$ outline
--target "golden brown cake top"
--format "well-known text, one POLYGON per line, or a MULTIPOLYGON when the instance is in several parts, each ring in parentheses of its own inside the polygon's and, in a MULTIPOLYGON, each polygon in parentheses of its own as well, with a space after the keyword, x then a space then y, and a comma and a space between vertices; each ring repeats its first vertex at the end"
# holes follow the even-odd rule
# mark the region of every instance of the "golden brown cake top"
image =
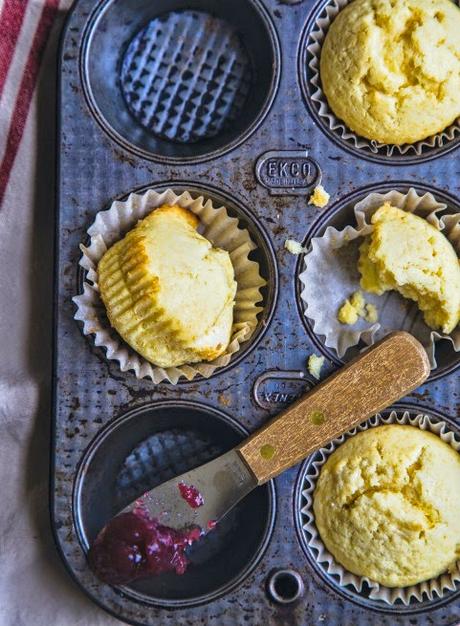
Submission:
POLYGON ((385 143, 395 144, 412 143, 442 131, 460 115, 460 10, 452 0, 353 0, 336 16, 329 29, 322 48, 320 66, 322 87, 332 110, 350 128, 359 135, 385 143))
POLYGON ((402 587, 433 578, 446 571, 460 556, 460 455, 439 437, 416 427, 395 424, 371 428, 348 439, 334 451, 322 468, 314 494, 314 506, 315 522, 323 541, 336 560, 351 572, 371 579, 389 587, 402 587))

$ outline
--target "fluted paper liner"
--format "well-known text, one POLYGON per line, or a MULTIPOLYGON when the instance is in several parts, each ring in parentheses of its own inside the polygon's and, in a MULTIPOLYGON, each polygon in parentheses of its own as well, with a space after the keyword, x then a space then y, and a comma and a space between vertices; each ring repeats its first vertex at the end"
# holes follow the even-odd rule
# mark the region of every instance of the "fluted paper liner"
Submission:
POLYGON ((460 253, 460 213, 437 215, 446 209, 446 205, 437 201, 430 192, 420 197, 413 188, 406 195, 394 190, 384 194, 372 193, 354 206, 355 223, 340 230, 328 226, 323 236, 313 238, 309 252, 304 257, 305 268, 299 277, 303 285, 301 296, 304 304, 304 314, 311 320, 315 334, 322 336, 326 346, 335 350, 340 358, 361 340, 367 345, 371 345, 393 330, 406 330, 416 337, 424 346, 433 369, 437 366, 435 356, 435 343, 441 339, 450 341, 455 351, 460 351, 460 325, 448 335, 435 331, 426 325, 416 303, 403 297, 395 291, 386 292, 380 296, 363 291, 366 301, 375 305, 379 315, 378 322, 372 324, 361 318, 353 325, 342 325, 337 318, 338 309, 353 292, 360 289, 360 276, 357 265, 362 237, 372 232, 371 216, 385 202, 422 217, 446 235, 458 254, 460 253))
POLYGON ((377 414, 364 423, 335 439, 325 447, 320 449, 317 454, 319 458, 312 462, 312 473, 304 476, 304 486, 302 493, 305 503, 301 510, 303 532, 310 534, 310 539, 306 536, 308 547, 313 550, 319 567, 334 578, 339 586, 352 586, 358 593, 362 591, 365 582, 370 588, 369 597, 374 600, 379 600, 391 605, 400 600, 406 606, 413 600, 422 601, 425 597, 430 600, 443 596, 444 592, 455 590, 457 585, 460 581, 460 560, 456 564, 454 570, 418 584, 405 587, 395 588, 386 587, 366 577, 361 577, 346 570, 338 563, 324 545, 315 524, 313 509, 313 500, 315 487, 322 467, 335 449, 341 445, 344 441, 357 433, 379 425, 388 424, 401 424, 408 425, 432 432, 454 448, 458 452, 460 452, 460 444, 446 423, 424 414, 412 416, 406 410, 402 415, 393 410, 388 417, 377 414))
POLYGON ((442 147, 460 135, 460 117, 452 124, 439 133, 435 134, 417 142, 399 145, 393 144, 384 144, 363 137, 356 134, 347 127, 344 122, 335 116, 328 104, 327 99, 322 89, 320 75, 320 56, 323 43, 330 25, 336 16, 351 0, 329 0, 322 17, 318 18, 308 38, 307 49, 309 55, 308 66, 312 72, 309 81, 311 85, 311 93, 310 97, 316 108, 318 115, 329 128, 329 129, 356 148, 363 149, 375 154, 382 152, 387 156, 391 156, 396 152, 402 155, 422 155, 424 150, 442 147))
POLYGON ((248 255, 256 247, 247 230, 239 227, 237 218, 230 217, 225 206, 215 207, 210 199, 206 200, 201 196, 194 198, 186 191, 179 196, 169 189, 161 193, 150 190, 141 195, 132 193, 126 201, 115 201, 109 209, 98 213, 88 232, 90 243, 87 247, 81 244, 82 257, 79 262, 86 272, 83 284, 83 293, 72 298, 78 309, 74 317, 83 323, 84 335, 94 335, 95 345, 105 348, 107 358, 118 361, 122 371, 133 370, 137 378, 149 378, 156 383, 166 380, 174 384, 183 376, 190 381, 198 374, 208 378, 219 368, 227 365, 243 343, 249 340, 258 323, 257 316, 263 307, 256 305, 262 301, 261 289, 267 282, 260 276, 259 263, 249 260, 248 255), (111 326, 99 294, 97 270, 98 263, 107 249, 119 240, 143 218, 163 204, 172 205, 176 204, 193 212, 200 220, 199 232, 214 245, 228 251, 234 268, 237 285, 234 310, 234 318, 230 343, 225 353, 213 361, 167 368, 158 367, 146 360, 125 342, 111 326))

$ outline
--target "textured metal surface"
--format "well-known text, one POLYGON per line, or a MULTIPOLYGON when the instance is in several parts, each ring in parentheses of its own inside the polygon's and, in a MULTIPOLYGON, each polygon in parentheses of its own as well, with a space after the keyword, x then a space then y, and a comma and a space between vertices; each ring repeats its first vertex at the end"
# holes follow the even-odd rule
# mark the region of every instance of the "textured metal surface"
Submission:
POLYGON ((276 602, 283 605, 290 604, 299 600, 303 595, 305 590, 303 580, 301 576, 296 570, 290 568, 288 569, 277 569, 268 577, 267 584, 267 590, 271 598, 276 602))
POLYGON ((119 495, 119 504, 120 508, 124 507, 127 498, 133 500, 146 491, 181 474, 190 469, 190 459, 193 459, 194 464, 201 465, 216 457, 221 453, 221 449, 205 437, 199 435, 193 431, 178 429, 170 429, 152 435, 135 447, 127 457, 116 480, 117 491, 119 495))
POLYGON ((217 5, 212 0, 191 0, 185 7, 182 0, 157 0, 154 4, 149 0, 105 0, 90 7, 92 14, 84 24, 85 31, 79 45, 83 91, 95 118, 107 134, 125 147, 148 159, 154 158, 166 162, 190 163, 220 155, 240 144, 257 129, 267 114, 275 96, 280 76, 280 52, 277 34, 267 12, 255 1, 235 0, 217 5), (157 40, 157 46, 151 59, 150 53, 157 40))
MULTIPOLYGON (((293 381, 271 380, 258 404, 251 393, 255 380, 267 370, 305 371, 307 354, 319 351, 317 340, 306 328, 296 301, 296 259, 283 248, 286 237, 303 241, 319 214, 315 208, 307 205, 305 196, 273 195, 256 181, 254 167, 261 154, 275 150, 306 150, 322 169, 322 180, 332 199, 325 216, 367 186, 398 181, 398 185, 420 185, 441 189, 455 197, 459 192, 457 150, 416 165, 393 162, 378 164, 353 154, 325 135, 312 118, 302 98, 298 68, 299 43, 314 7, 310 0, 292 5, 264 0, 264 19, 272 23, 282 49, 280 83, 273 78, 271 95, 262 101, 261 109, 277 95, 266 115, 250 127, 242 125, 240 135, 230 135, 219 145, 186 144, 188 152, 171 151, 169 159, 148 152, 146 145, 123 139, 101 119, 96 106, 85 97, 82 56, 83 37, 94 12, 107 3, 79 0, 67 23, 61 54, 60 121, 56 286, 55 412, 52 511, 58 547, 74 578, 96 602, 125 621, 142 624, 206 624, 217 626, 241 624, 352 625, 454 625, 460 621, 460 608, 455 601, 437 607, 425 606, 417 616, 400 615, 390 610, 376 614, 372 608, 360 606, 333 590, 319 575, 305 555, 294 525, 294 487, 299 468, 294 468, 276 479, 277 493, 276 525, 263 558, 238 588, 209 603, 170 611, 147 605, 97 581, 87 567, 74 522, 72 493, 78 465, 86 448, 109 422, 126 412, 165 400, 200 402, 226 411, 251 432, 273 415, 304 385, 292 390, 293 381), (222 193, 235 200, 261 224, 275 250, 279 281, 279 297, 274 299, 274 316, 266 318, 266 328, 256 348, 233 366, 209 379, 174 386, 156 385, 121 372, 82 336, 73 316, 72 296, 77 292, 79 245, 96 213, 127 193, 153 185, 174 187, 176 182, 207 194, 222 193), (272 601, 267 593, 267 579, 274 568, 289 568, 294 566, 303 578, 305 591, 301 601, 282 606, 272 601)), ((405 399, 427 411, 436 410, 459 422, 459 371, 451 368, 442 378, 428 382, 405 399)), ((257 28, 257 20, 242 19, 235 6, 259 7, 259 1, 207 3, 191 0, 180 8, 209 11, 240 29, 257 28)), ((132 39, 156 14, 144 17, 143 24, 120 23, 120 39, 112 39, 112 48, 123 55, 132 39)), ((258 59, 254 80, 272 73, 276 52, 258 59)), ((155 3, 145 0, 124 0, 141 13, 154 10, 155 3)), ((132 119, 120 92, 119 115, 132 119)), ((329 355, 324 375, 338 367, 329 355)))
POLYGON ((145 127, 161 137, 185 143, 216 135, 227 127, 241 112, 248 94, 251 80, 250 64, 245 51, 233 30, 223 21, 201 12, 185 11, 169 13, 154 20, 132 40, 125 55, 121 72, 121 86, 129 108, 136 119, 145 127))

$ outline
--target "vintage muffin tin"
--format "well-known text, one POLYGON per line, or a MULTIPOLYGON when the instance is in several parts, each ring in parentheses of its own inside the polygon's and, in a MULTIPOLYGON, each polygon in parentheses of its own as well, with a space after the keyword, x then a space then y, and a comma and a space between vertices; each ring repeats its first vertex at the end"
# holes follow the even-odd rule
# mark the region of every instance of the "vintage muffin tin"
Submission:
MULTIPOLYGON (((262 0, 157 0, 77 0, 63 34, 60 58, 58 173, 56 239, 54 402, 51 510, 57 545, 73 578, 96 603, 121 619, 135 624, 320 624, 456 624, 460 589, 436 601, 390 606, 342 588, 324 577, 305 548, 299 526, 296 487, 306 466, 294 468, 259 490, 239 506, 192 554, 193 566, 182 578, 167 576, 116 589, 100 583, 88 569, 83 551, 107 518, 136 493, 228 449, 317 382, 306 372, 306 357, 313 352, 326 354, 325 376, 341 363, 316 337, 303 314, 298 282, 301 261, 283 249, 287 237, 306 242, 328 224, 346 221, 352 203, 373 189, 429 190, 458 212, 458 155, 454 144, 416 158, 385 158, 351 149, 327 132, 311 109, 304 46, 326 2, 262 0), (256 257, 268 282, 258 331, 230 364, 208 379, 157 385, 123 372, 80 332, 71 298, 80 292, 79 247, 96 213, 127 194, 149 188, 188 190, 222 201, 244 222, 259 245, 256 257), (331 204, 323 213, 307 204, 308 195, 320 179, 331 194, 331 204)), ((458 355, 444 346, 438 351, 439 365, 428 382, 402 401, 398 406, 447 418, 453 429, 459 425, 458 355)))

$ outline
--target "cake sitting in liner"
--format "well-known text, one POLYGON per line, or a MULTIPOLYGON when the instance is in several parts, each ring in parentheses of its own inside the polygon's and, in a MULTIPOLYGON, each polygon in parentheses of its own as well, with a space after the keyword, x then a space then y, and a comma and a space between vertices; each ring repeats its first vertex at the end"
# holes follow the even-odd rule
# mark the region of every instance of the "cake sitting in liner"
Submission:
POLYGON ((202 361, 211 361, 224 353, 230 341, 233 321, 233 311, 236 285, 232 263, 228 252, 212 246, 210 242, 196 231, 199 221, 193 213, 179 206, 164 206, 155 210, 105 253, 98 266, 98 277, 100 292, 111 324, 129 345, 150 362, 161 367, 171 367, 202 361))
POLYGON ((313 506, 316 525, 322 540, 335 559, 347 570, 357 575, 366 577, 388 587, 404 587, 434 578, 452 568, 460 557, 460 456, 450 445, 434 434, 411 426, 388 425, 368 429, 348 439, 332 453, 322 468, 314 494, 313 506))
POLYGON ((361 287, 371 293, 381 294, 389 290, 396 290, 405 297, 416 301, 419 308, 423 313, 426 324, 434 329, 440 329, 447 335, 458 325, 460 317, 460 269, 459 260, 455 251, 448 239, 425 219, 385 203, 372 215, 373 232, 361 243, 358 267, 361 274, 361 287))
POLYGON ((442 131, 460 117, 460 8, 451 0, 353 0, 339 13, 330 26, 323 44, 320 61, 320 72, 322 87, 331 110, 354 132, 369 139, 388 144, 412 143, 442 131))

